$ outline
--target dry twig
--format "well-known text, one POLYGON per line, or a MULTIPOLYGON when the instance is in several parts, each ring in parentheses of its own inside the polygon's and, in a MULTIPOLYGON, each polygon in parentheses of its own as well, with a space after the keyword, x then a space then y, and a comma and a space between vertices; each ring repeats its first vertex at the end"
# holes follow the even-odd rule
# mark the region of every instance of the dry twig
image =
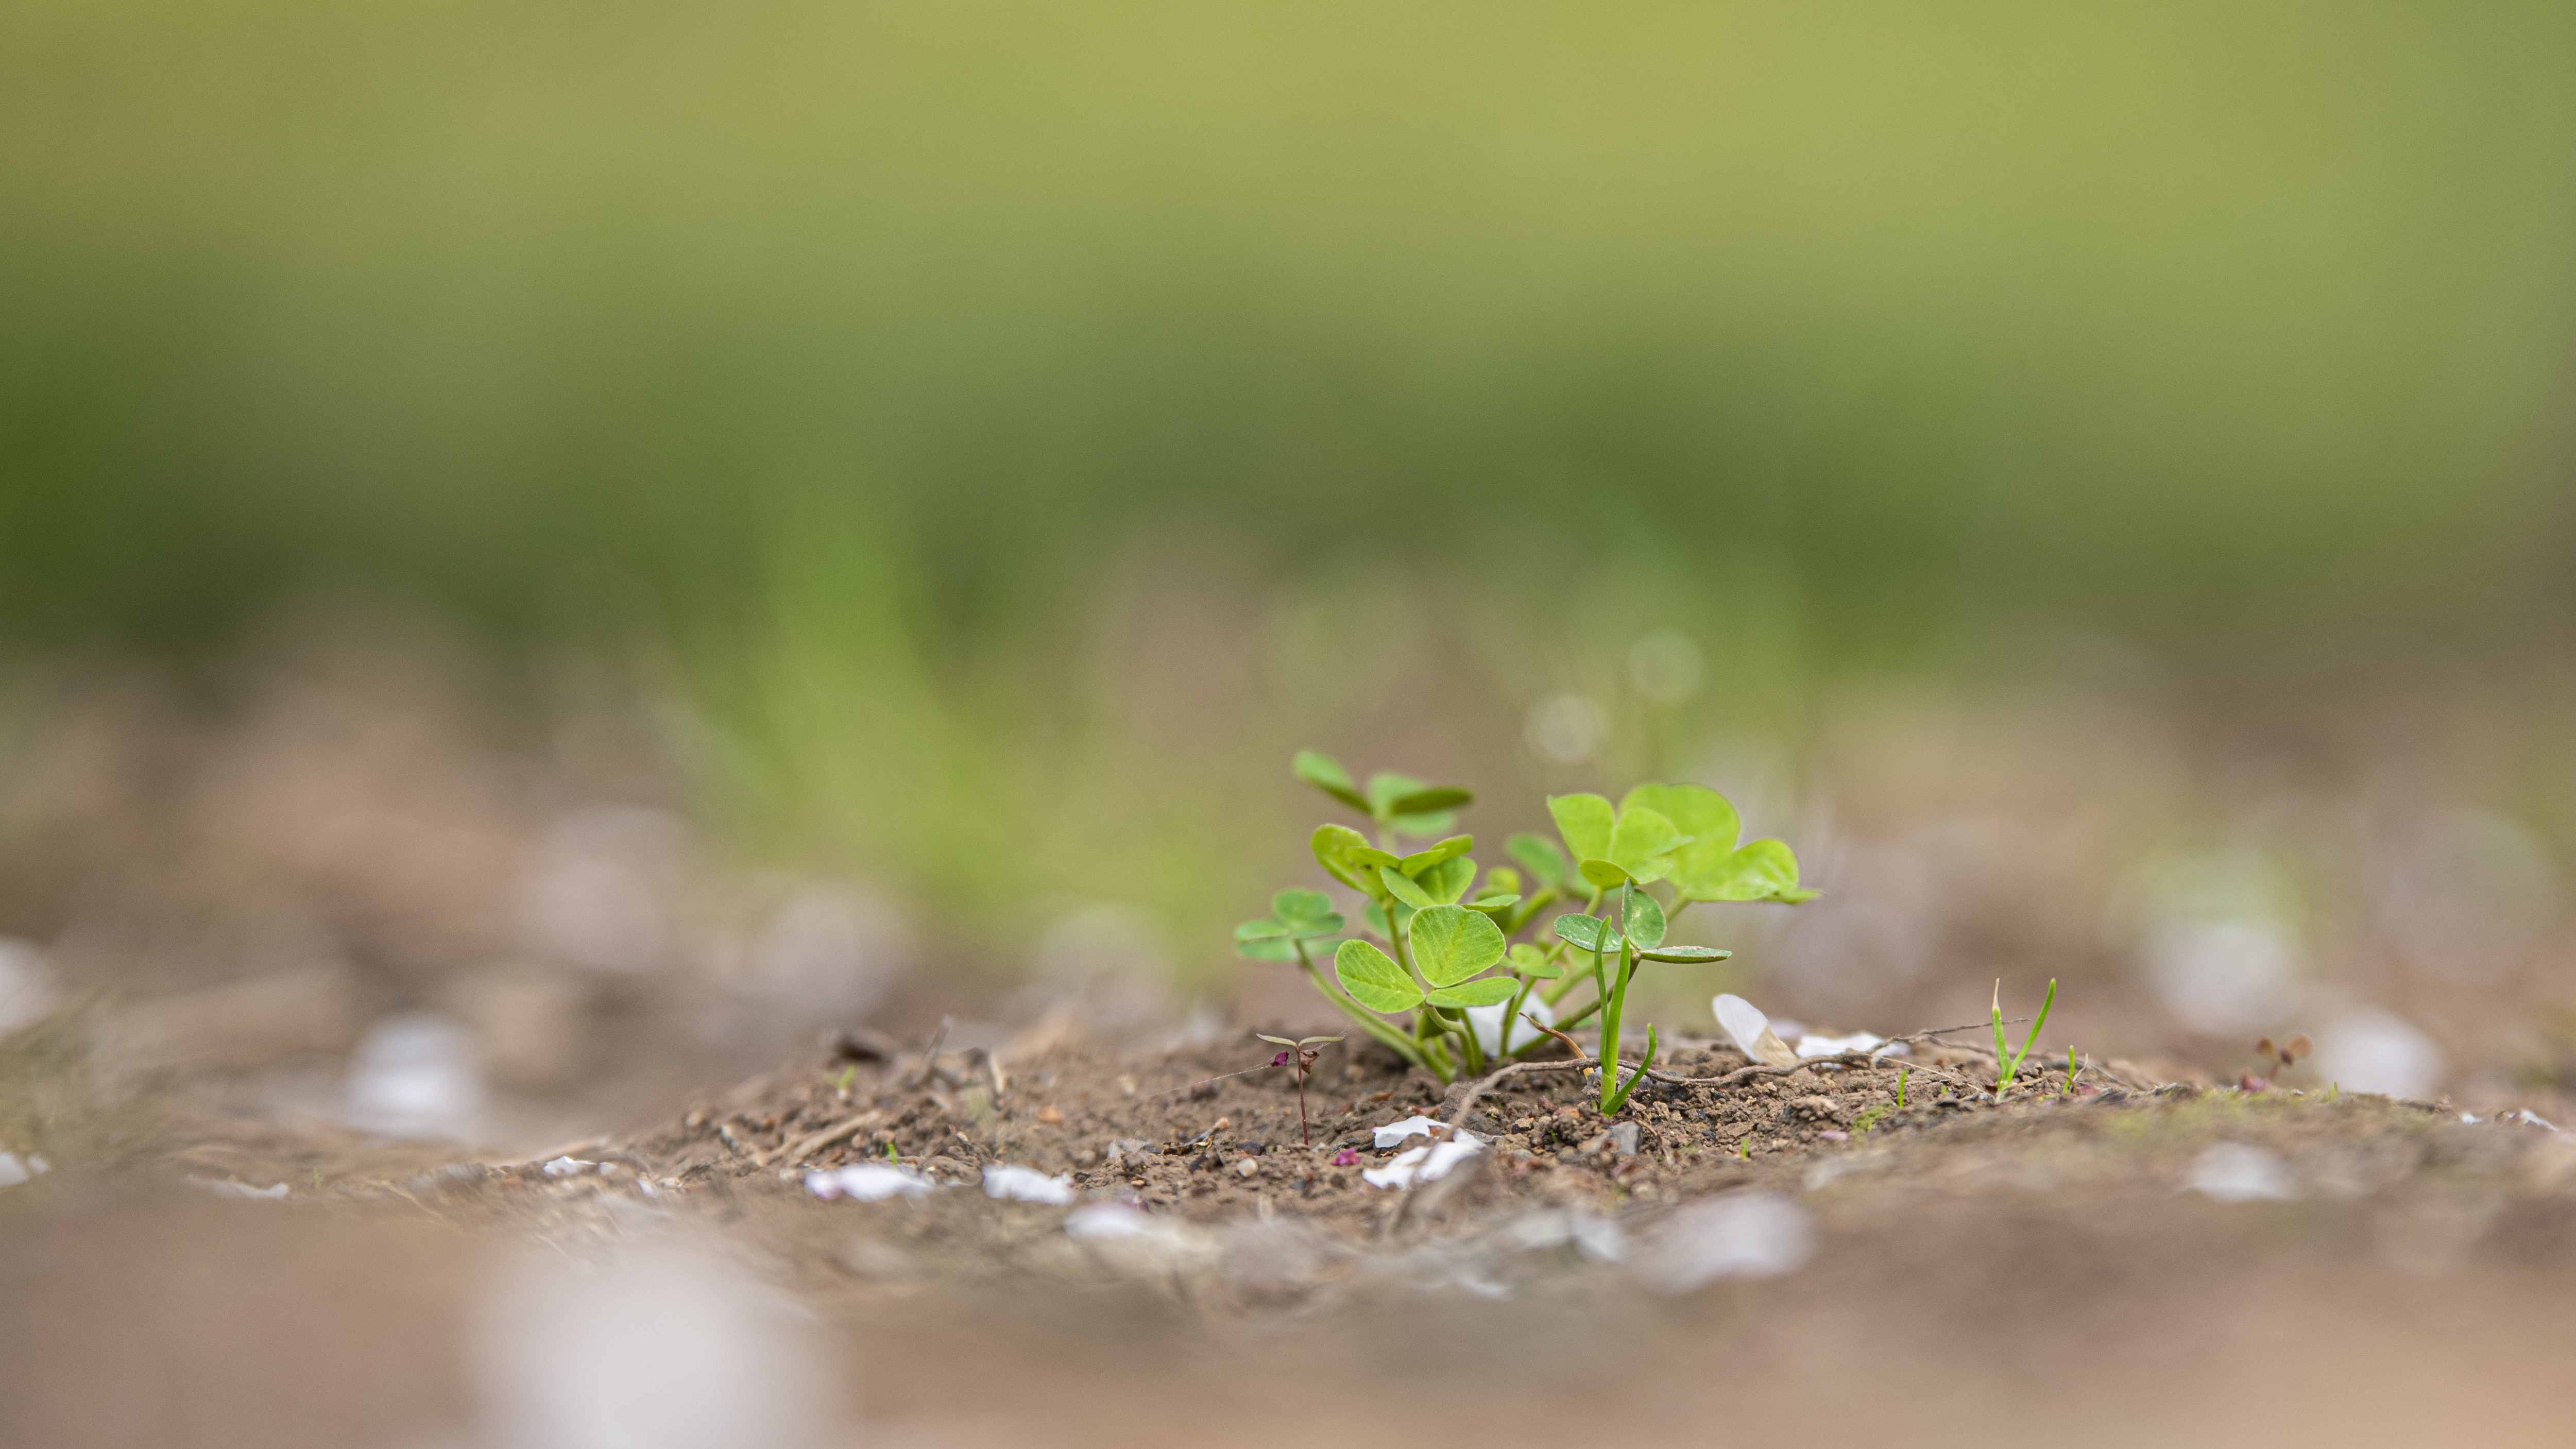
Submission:
POLYGON ((783 1161, 790 1163, 800 1162, 808 1157, 882 1121, 885 1115, 880 1111, 872 1110, 778 1148, 755 1159, 755 1167, 766 1168, 783 1161))

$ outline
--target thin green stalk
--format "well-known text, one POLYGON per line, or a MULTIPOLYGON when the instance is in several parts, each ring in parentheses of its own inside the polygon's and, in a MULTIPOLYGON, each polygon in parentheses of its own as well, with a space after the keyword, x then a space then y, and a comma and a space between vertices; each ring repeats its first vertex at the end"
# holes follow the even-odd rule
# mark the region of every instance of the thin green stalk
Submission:
POLYGON ((1473 1075, 1481 1075, 1487 1070, 1485 1057, 1480 1042, 1476 1037, 1472 1021, 1461 1023, 1457 1036, 1466 1060, 1466 1070, 1473 1075))
MULTIPOLYGON (((1659 1047, 1659 1039, 1655 1027, 1650 1023, 1645 1053, 1636 1070, 1628 1075, 1604 1109, 1604 1117, 1613 1115, 1623 1107, 1638 1085, 1645 1079, 1655 1060, 1659 1047)), ((1615 1069, 1616 1060, 1606 1064, 1615 1069)))
POLYGON ((2000 980, 1997 981, 1991 1010, 1998 1065, 1998 1080, 1994 1095, 2000 1100, 2010 1088, 2018 1075, 2021 1064, 2035 1044, 2052 1007, 2058 984, 2055 978, 2051 978, 2041 1008, 2021 1049, 2017 1052, 2010 1052, 2007 1047, 2000 1007, 2000 980))
POLYGON ((1409 933, 1397 918, 1397 902, 1389 895, 1382 904, 1388 930, 1389 940, 1394 949, 1395 958, 1419 988, 1428 993, 1430 986, 1411 961, 1407 939, 1409 933))
POLYGON ((1609 995, 1602 1014, 1600 1058, 1603 1064, 1603 1090, 1601 1107, 1604 1117, 1613 1113, 1622 1094, 1617 1091, 1624 1006, 1629 949, 1624 937, 1617 968, 1622 978, 1609 995))
POLYGON ((1510 1044, 1523 1010, 1537 982, 1532 978, 1523 978, 1503 1016, 1497 1044, 1497 1055, 1506 1059, 1515 1054, 1510 1044))
POLYGON ((1620 928, 1620 957, 1616 968, 1621 980, 1614 985, 1604 965, 1603 943, 1596 938, 1595 962, 1597 987, 1602 1002, 1599 1056, 1602 1066, 1601 1108, 1605 1116, 1610 1112, 1618 1077, 1621 1017, 1624 1000, 1624 980, 1628 948, 1623 924, 1620 928))

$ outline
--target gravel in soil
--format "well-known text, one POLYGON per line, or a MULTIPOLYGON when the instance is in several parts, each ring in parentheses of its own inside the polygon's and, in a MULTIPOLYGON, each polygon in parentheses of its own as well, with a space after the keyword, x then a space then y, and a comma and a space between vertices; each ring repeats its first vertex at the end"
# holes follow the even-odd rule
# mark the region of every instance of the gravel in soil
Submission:
MULTIPOLYGON (((376 1442, 387 1408, 320 1388, 382 1379, 421 1415, 475 1413, 452 1355, 487 1246, 532 1236, 566 1262, 600 1262, 678 1236, 708 1243, 814 1310, 869 1423, 913 1442, 1301 1443, 1326 1411, 1337 1443, 1399 1443, 1456 1431, 1513 1441, 1577 1431, 1607 1394, 1636 1432, 1791 1434, 1857 1414, 1942 1443, 2007 1399, 2029 1424, 2079 1427, 2093 1443, 2188 1443, 2215 1430, 2355 1437, 2455 1433, 2526 1443, 2566 1384, 2551 1326, 2576 1278, 2576 1139, 2543 1126, 2379 1099, 2123 1085, 2104 1073, 2035 1073, 2004 1103, 1941 1095, 1941 1080, 1991 1072, 1973 1056, 1928 1052, 1908 1070, 1860 1068, 1644 1089, 1616 1121, 1602 1121, 1575 1071, 1517 1076, 1475 1104, 1467 1125, 1491 1144, 1448 1178, 1408 1192, 1368 1186, 1376 1126, 1455 1111, 1461 1092, 1363 1050, 1326 1062, 1306 1090, 1314 1144, 1300 1143, 1294 1078, 1229 1045, 1144 1056, 1069 1045, 1000 1064, 976 1054, 809 1061, 710 1098, 660 1130, 505 1165, 447 1162, 434 1151, 185 1116, 137 1133, 120 1164, 69 1165, 1 1200, 0 1280, 12 1286, 0 1394, 74 1444, 190 1432, 237 1412, 242 1443, 376 1442), (1799 1239, 1790 1256, 1676 1278, 1694 1214, 1713 1203, 1768 1203, 1799 1239), (83 1434, 134 1318, 152 1313, 151 1352, 226 1411, 122 1398, 117 1435, 83 1434), (974 1186, 997 1163, 1064 1175, 1080 1204, 1130 1204, 1117 1235, 1072 1234, 1068 1207, 992 1200, 974 1186), (891 1158, 951 1187, 884 1203, 817 1200, 805 1172, 891 1158), (224 1322, 263 1304, 301 1324, 314 1375, 288 1375, 224 1322), (283 1202, 225 1202, 180 1179, 290 1185, 283 1202)), ((1687 1075, 1718 1077, 1745 1065, 1731 1047, 1690 1042, 1672 1060, 1687 1075)))

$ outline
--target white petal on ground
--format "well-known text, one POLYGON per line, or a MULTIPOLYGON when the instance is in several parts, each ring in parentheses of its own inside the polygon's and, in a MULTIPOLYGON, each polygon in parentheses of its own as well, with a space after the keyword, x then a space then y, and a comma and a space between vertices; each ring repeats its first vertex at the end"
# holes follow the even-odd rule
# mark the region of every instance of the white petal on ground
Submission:
POLYGON ((2248 1144, 2227 1142, 2211 1145, 2196 1159, 2186 1187, 2224 1204, 2264 1200, 2290 1200, 2300 1194, 2286 1166, 2273 1153, 2248 1144))
POLYGON ((1554 1010, 1534 993, 1522 1005, 1521 1013, 1513 1015, 1508 1045, 1503 1042, 1504 1013, 1510 1009, 1510 1002, 1467 1008, 1467 1015, 1482 1050, 1489 1055, 1500 1055, 1530 1046, 1544 1039, 1546 1035, 1524 1019, 1524 1015, 1534 1016, 1540 1021, 1552 1026, 1556 1020, 1554 1010))
POLYGON ((898 1196, 915 1197, 927 1194, 934 1185, 927 1177, 911 1169, 884 1163, 857 1163, 836 1169, 808 1171, 805 1177, 806 1188, 814 1196, 827 1201, 843 1197, 864 1202, 879 1201, 898 1196))
MULTIPOLYGON (((1815 1034, 1801 1035, 1796 1044, 1796 1054, 1802 1058, 1832 1055, 1847 1051, 1868 1051, 1883 1045, 1885 1039, 1868 1032, 1858 1032, 1843 1036, 1830 1036, 1815 1034)), ((1889 1054, 1903 1050, 1901 1045, 1889 1054)))
POLYGON ((1804 1264, 1814 1251, 1814 1227, 1809 1213, 1785 1197, 1768 1192, 1742 1192, 1689 1204, 1669 1217, 1633 1261, 1633 1269, 1650 1290, 1670 1294, 1686 1293, 1721 1277, 1773 1277, 1792 1272, 1804 1264))
POLYGON ((1118 1203, 1094 1203, 1076 1209, 1066 1219, 1064 1227, 1067 1234, 1078 1241, 1095 1242, 1118 1241, 1152 1236, 1154 1224, 1148 1214, 1136 1207, 1118 1203))
POLYGON ((1800 1058, 1775 1032, 1765 1014, 1741 996, 1721 993, 1712 1003, 1714 1013, 1719 1023, 1743 1052, 1757 1062, 1775 1066, 1794 1066, 1800 1058))
POLYGON ((473 1035, 462 1025, 429 1013, 408 1013, 385 1018, 372 1026, 351 1055, 343 1115, 351 1126, 396 1137, 470 1138, 485 1100, 473 1035))
POLYGON ((1460 1164, 1482 1150, 1482 1142, 1472 1134, 1461 1131, 1456 1139, 1408 1149, 1381 1167, 1363 1170, 1362 1177, 1370 1185, 1381 1188, 1405 1188, 1434 1181, 1446 1176, 1460 1164))
POLYGON ((1380 1150, 1398 1145, 1409 1136, 1419 1135, 1437 1137, 1447 1132, 1446 1125, 1430 1117, 1417 1114, 1401 1121, 1374 1129, 1373 1145, 1380 1150))
POLYGON ((36 1173, 30 1163, 23 1162, 15 1153, 0 1150, 0 1188, 11 1187, 29 1182, 36 1173))
POLYGON ((2363 1009, 2334 1019, 2314 1033, 2316 1050, 2311 1062, 2315 1074, 2347 1091, 2377 1093, 2397 1098, 2422 1099, 2430 1097, 2440 1083, 2442 1052, 2418 1030, 2391 1014, 2363 1009))
POLYGON ((201 1188, 218 1196, 250 1200, 284 1200, 289 1194, 289 1186, 281 1181, 266 1188, 255 1188, 243 1183, 229 1180, 208 1179, 190 1176, 185 1179, 188 1184, 201 1188))
POLYGON ((593 1161, 576 1159, 564 1155, 543 1164, 541 1170, 546 1176, 559 1178, 575 1175, 596 1168, 599 1164, 593 1161))
POLYGON ((1074 1200, 1075 1192, 1069 1177, 1050 1176, 1035 1169, 1012 1165, 988 1165, 983 1170, 984 1191, 991 1198, 1054 1205, 1067 1205, 1074 1200))

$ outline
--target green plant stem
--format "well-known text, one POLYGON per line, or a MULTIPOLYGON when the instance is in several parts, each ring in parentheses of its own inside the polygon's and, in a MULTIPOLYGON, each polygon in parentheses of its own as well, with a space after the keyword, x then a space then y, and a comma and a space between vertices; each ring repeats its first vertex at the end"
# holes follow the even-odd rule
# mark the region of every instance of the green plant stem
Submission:
MULTIPOLYGON (((1510 1039, 1536 984, 1534 979, 1524 977, 1507 1007, 1498 1036, 1497 1057, 1510 1058, 1515 1054, 1510 1044, 1510 1039)), ((1536 1039, 1544 1040, 1543 1034, 1537 1034, 1536 1039)))
POLYGON ((1447 1025, 1450 1033, 1459 1043, 1460 1054, 1469 1072, 1481 1075, 1485 1068, 1481 1046, 1475 1037, 1473 1025, 1462 1009, 1453 1015, 1446 1009, 1442 1009, 1442 1019, 1447 1025))
MULTIPOLYGON (((1605 1108, 1603 1116, 1613 1115, 1622 1108, 1639 1084, 1645 1080, 1655 1061, 1659 1047, 1659 1039, 1655 1027, 1650 1023, 1645 1051, 1637 1068, 1625 1078, 1605 1108)), ((1614 1069, 1617 1064, 1614 1059, 1606 1064, 1614 1069)))
POLYGON ((1613 1111, 1618 1080, 1621 1020, 1624 1003, 1624 984, 1628 946, 1623 933, 1619 959, 1615 969, 1621 978, 1615 985, 1605 980, 1602 986, 1601 1044, 1597 1054, 1602 1062, 1602 1085, 1601 1110, 1605 1116, 1613 1111))
POLYGON ((1396 959, 1416 985, 1427 994, 1431 988, 1411 960, 1407 938, 1408 933, 1397 917, 1397 902, 1389 895, 1383 905, 1390 943, 1393 947, 1396 959))

